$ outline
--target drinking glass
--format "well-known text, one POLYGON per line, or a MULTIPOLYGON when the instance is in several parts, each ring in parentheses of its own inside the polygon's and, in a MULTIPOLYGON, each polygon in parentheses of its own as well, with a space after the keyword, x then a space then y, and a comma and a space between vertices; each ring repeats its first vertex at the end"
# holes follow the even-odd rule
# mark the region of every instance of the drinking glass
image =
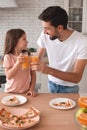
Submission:
POLYGON ((31 63, 35 63, 39 62, 39 60, 38 53, 36 52, 32 52, 30 56, 31 62, 31 63))
POLYGON ((22 63, 22 69, 28 69, 29 67, 29 58, 27 50, 22 50, 22 54, 24 55, 24 61, 22 63))

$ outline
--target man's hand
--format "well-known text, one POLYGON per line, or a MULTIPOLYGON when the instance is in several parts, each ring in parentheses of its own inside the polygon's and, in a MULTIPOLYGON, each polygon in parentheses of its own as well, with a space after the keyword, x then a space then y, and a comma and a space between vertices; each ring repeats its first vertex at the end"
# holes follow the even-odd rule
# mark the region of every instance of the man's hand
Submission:
POLYGON ((31 69, 37 71, 39 71, 45 74, 48 74, 49 68, 45 62, 40 62, 38 63, 31 63, 31 69))

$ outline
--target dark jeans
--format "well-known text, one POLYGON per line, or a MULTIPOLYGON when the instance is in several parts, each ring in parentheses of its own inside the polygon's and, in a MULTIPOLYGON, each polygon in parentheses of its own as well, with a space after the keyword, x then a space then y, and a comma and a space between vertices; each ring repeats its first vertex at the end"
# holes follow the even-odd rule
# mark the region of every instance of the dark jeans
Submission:
POLYGON ((48 81, 48 86, 49 92, 54 93, 78 93, 79 91, 79 86, 78 85, 72 86, 65 86, 56 84, 51 81, 48 81))

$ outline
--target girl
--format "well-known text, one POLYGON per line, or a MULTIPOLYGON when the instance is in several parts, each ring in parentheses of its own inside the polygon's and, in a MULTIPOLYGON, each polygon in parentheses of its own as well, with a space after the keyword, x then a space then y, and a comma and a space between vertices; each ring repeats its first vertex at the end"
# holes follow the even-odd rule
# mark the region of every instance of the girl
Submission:
POLYGON ((4 59, 3 66, 5 69, 6 77, 6 81, 7 81, 5 85, 5 92, 22 93, 26 93, 27 95, 29 94, 33 96, 36 96, 36 94, 34 90, 35 90, 36 76, 35 71, 31 71, 30 68, 26 69, 23 70, 22 67, 22 62, 24 61, 24 57, 22 53, 21 55, 22 50, 25 50, 27 47, 28 41, 27 43, 26 34, 22 29, 12 29, 8 31, 6 35, 5 43, 4 54, 4 59))

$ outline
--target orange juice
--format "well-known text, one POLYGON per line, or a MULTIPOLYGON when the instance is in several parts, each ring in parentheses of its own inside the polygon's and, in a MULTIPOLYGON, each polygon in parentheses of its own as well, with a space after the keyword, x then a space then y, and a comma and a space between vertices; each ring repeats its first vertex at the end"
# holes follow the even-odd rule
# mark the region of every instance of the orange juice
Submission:
POLYGON ((22 69, 28 69, 29 67, 29 56, 28 55, 24 55, 24 60, 22 64, 22 69))
POLYGON ((31 56, 30 60, 31 58, 31 62, 38 62, 39 60, 38 56, 31 56))
POLYGON ((37 53, 35 52, 36 53, 31 53, 31 54, 30 58, 31 62, 37 62, 35 63, 39 62, 39 59, 37 53))

